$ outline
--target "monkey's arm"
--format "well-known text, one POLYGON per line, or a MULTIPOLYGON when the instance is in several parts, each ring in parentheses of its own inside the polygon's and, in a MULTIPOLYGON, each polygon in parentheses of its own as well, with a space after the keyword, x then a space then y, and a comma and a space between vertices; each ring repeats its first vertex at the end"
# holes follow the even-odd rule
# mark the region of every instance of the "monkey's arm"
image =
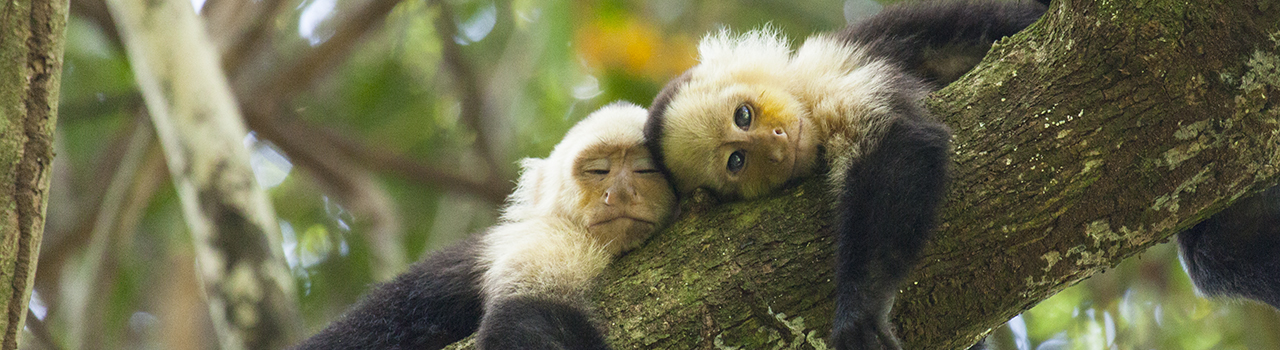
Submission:
POLYGON ((914 118, 896 118, 888 125, 880 142, 871 152, 853 161, 845 173, 836 213, 837 263, 836 313, 833 322, 833 340, 837 349, 865 349, 898 348, 895 339, 888 330, 887 315, 902 281, 917 261, 923 246, 935 229, 937 210, 942 200, 948 179, 949 132, 944 126, 925 115, 919 115, 914 118))
POLYGON ((479 282, 482 272, 477 266, 477 239, 472 237, 434 254, 391 281, 377 286, 358 304, 346 312, 344 316, 294 348, 297 349, 440 349, 473 333, 479 325, 482 314, 482 300, 479 282))
POLYGON ((1280 309, 1280 185, 1252 197, 1239 200, 1230 207, 1178 235, 1181 256, 1188 272, 1198 289, 1207 295, 1238 296, 1262 301, 1280 309))

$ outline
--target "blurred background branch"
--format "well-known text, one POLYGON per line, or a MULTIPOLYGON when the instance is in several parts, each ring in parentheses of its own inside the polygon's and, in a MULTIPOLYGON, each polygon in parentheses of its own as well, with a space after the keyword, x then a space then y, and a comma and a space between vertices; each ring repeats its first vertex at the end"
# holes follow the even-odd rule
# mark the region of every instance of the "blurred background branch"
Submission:
MULTIPOLYGON (((204 23, 195 14, 189 2, 181 0, 107 0, 108 7, 116 23, 159 142, 191 236, 206 299, 219 346, 225 349, 256 349, 281 348, 293 342, 302 329, 298 318, 296 289, 282 253, 279 223, 264 188, 258 185, 249 163, 250 153, 243 145, 247 132, 233 94, 219 64, 218 52, 205 32, 204 23)), ((112 241, 115 225, 113 212, 103 211, 104 222, 96 223, 86 265, 97 268, 88 275, 93 290, 107 290, 116 285, 117 254, 102 255, 116 250, 112 241)), ((146 136, 133 138, 121 167, 132 172, 150 140, 147 130, 138 131, 146 136)), ((82 346, 96 346, 107 343, 104 329, 87 325, 82 346)), ((102 311, 86 310, 92 325, 103 323, 94 319, 105 315, 105 297, 92 293, 87 307, 103 307, 102 311)), ((104 201, 113 201, 127 182, 128 174, 110 184, 104 201)), ((136 220, 136 214, 125 220, 136 220)), ((131 236, 135 230, 124 231, 131 236)))

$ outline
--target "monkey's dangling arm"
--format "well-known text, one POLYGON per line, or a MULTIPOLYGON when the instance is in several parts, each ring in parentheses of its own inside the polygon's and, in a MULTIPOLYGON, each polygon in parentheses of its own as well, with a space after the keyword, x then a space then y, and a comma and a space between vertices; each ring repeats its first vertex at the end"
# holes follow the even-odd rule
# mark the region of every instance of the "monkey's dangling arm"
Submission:
POLYGON ((900 348, 888 327, 887 314, 903 280, 917 261, 921 250, 936 226, 937 209, 943 200, 948 177, 949 133, 945 127, 926 118, 895 118, 887 128, 881 143, 863 157, 853 161, 845 174, 844 186, 837 205, 837 287, 833 339, 837 349, 900 348))

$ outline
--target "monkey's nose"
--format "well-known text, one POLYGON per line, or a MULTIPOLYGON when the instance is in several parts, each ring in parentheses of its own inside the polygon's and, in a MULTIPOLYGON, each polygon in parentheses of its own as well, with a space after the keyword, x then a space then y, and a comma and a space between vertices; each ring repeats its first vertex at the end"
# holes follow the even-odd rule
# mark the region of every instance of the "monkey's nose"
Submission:
POLYGON ((632 202, 637 195, 635 189, 629 186, 612 186, 604 192, 602 200, 603 204, 608 206, 617 205, 627 205, 632 202))

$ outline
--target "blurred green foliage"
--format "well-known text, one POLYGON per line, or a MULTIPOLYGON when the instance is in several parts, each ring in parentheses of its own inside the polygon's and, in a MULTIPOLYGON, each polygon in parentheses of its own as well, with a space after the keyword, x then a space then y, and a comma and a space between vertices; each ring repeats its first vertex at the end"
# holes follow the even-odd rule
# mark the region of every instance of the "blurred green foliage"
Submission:
MULTIPOLYGON (((666 82, 694 63, 696 41, 705 33, 726 27, 738 31, 772 24, 795 41, 810 33, 839 29, 854 14, 879 8, 865 0, 798 2, 777 0, 687 1, 673 0, 623 1, 452 0, 452 15, 420 1, 402 2, 377 29, 362 39, 349 57, 288 104, 307 122, 333 130, 385 152, 464 173, 492 173, 513 180, 519 158, 545 156, 570 126, 600 106, 620 99, 646 105, 666 82), (460 95, 442 64, 441 39, 432 21, 445 14, 458 25, 460 48, 481 85, 490 116, 484 131, 492 142, 499 169, 486 169, 476 154, 477 133, 460 120, 460 95)), ((191 348, 212 348, 207 322, 193 321, 195 329, 180 328, 164 309, 186 310, 188 318, 206 317, 197 297, 175 298, 172 291, 194 284, 191 246, 171 184, 161 180, 142 201, 133 228, 115 235, 109 266, 83 257, 88 240, 70 240, 92 217, 95 196, 117 170, 110 163, 136 125, 143 106, 121 46, 89 18, 73 14, 68 30, 58 129, 59 163, 50 206, 45 256, 67 261, 54 271, 39 271, 36 278, 53 280, 40 286, 35 309, 56 343, 68 348, 165 348, 166 332, 188 330, 191 348), (90 277, 107 273, 108 289, 100 289, 90 277), (93 293, 108 293, 105 306, 91 303, 93 293), (69 254, 46 253, 57 247, 71 247, 69 254)), ((993 332, 995 348, 1006 349, 1280 349, 1280 318, 1274 310, 1255 304, 1209 301, 1196 297, 1177 260, 1174 246, 1165 244, 1058 294, 993 332)), ((272 170, 278 183, 269 190, 285 236, 285 249, 297 283, 306 328, 312 332, 336 317, 375 281, 371 255, 378 254, 363 237, 363 224, 308 173, 280 157, 277 148, 249 141, 262 171, 272 170)), ((382 189, 389 193, 401 219, 400 248, 413 260, 493 223, 500 207, 475 195, 375 170, 382 189)), ((270 53, 283 59, 296 57, 324 35, 305 37, 300 33, 302 12, 322 2, 305 0, 274 21, 270 53)), ((343 1, 327 18, 338 18, 360 5, 343 1)), ((333 32, 331 20, 319 22, 317 33, 333 32)), ((163 177, 167 174, 142 172, 139 176, 163 177)), ((28 339, 25 347, 40 347, 28 339)))
POLYGON ((1264 304, 1248 301, 1210 300, 1197 296, 1188 277, 1179 263, 1176 244, 1166 243, 1149 249, 1138 256, 1129 258, 1111 270, 1093 277, 1063 291, 1027 311, 993 333, 991 344, 994 349, 1274 349, 1280 344, 1280 318, 1275 310, 1264 304))

